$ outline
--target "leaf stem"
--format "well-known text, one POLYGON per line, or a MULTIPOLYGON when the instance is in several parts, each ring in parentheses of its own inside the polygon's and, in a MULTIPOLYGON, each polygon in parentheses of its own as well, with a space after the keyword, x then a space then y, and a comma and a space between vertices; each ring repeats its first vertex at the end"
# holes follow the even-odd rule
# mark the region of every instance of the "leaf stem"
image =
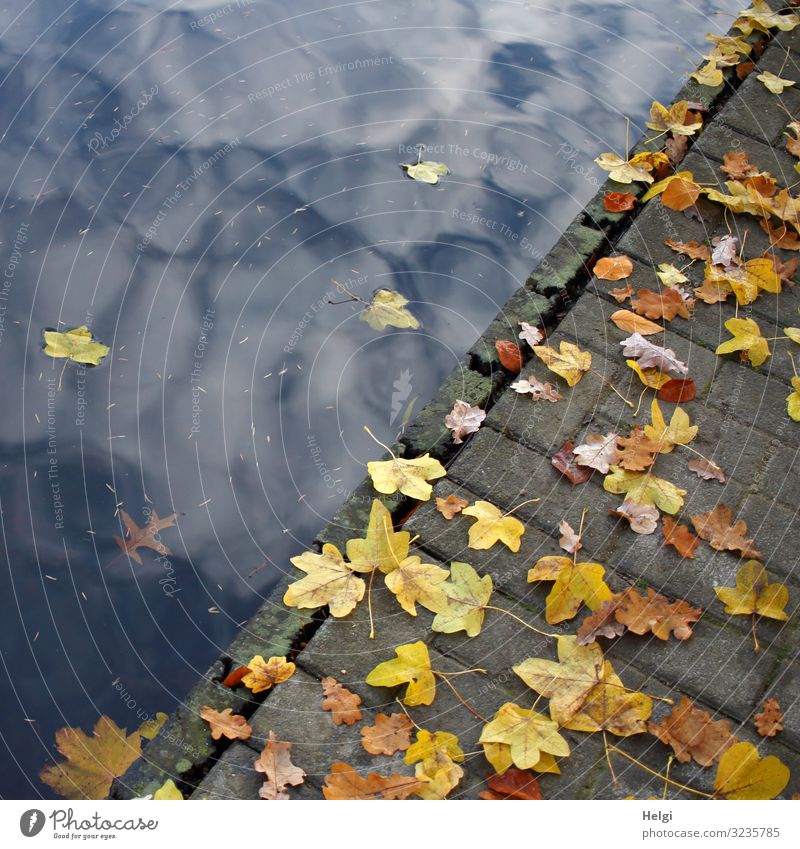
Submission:
POLYGON ((373 581, 377 567, 373 567, 370 574, 370 578, 368 586, 368 610, 370 626, 370 630, 369 639, 375 639, 374 619, 373 618, 371 593, 373 581))
POLYGON ((582 531, 586 514, 588 512, 588 508, 584 508, 582 512, 578 533, 578 541, 575 547, 575 551, 573 553, 573 565, 576 565, 578 552, 582 545, 581 541, 582 537, 582 531))
POLYGON ((389 446, 377 439, 372 432, 369 427, 365 425, 363 428, 372 439, 379 445, 388 451, 392 457, 395 462, 398 458, 397 457, 389 446))
POLYGON ((493 610, 509 616, 527 628, 543 636, 556 639, 560 637, 561 635, 553 633, 549 633, 541 630, 533 626, 526 622, 518 616, 511 612, 502 608, 491 605, 484 605, 484 610, 493 610))
POLYGON ((687 792, 706 798, 711 799, 716 798, 711 794, 706 793, 687 786, 675 781, 667 776, 650 768, 634 757, 613 745, 607 747, 609 752, 613 752, 622 756, 655 777, 665 781, 665 783, 669 784, 687 792))
POLYGON ((526 505, 531 503, 535 503, 541 501, 539 497, 526 500, 516 505, 509 510, 503 514, 503 517, 509 516, 513 513, 518 509, 526 505))
MULTIPOLYGON (((433 674, 437 676, 452 690, 458 701, 474 715, 484 723, 488 723, 489 720, 481 714, 465 701, 452 683, 448 679, 447 674, 438 671, 432 670, 433 674)), ((460 673, 448 673, 451 675, 460 673)))
POLYGON ((412 723, 418 731, 423 731, 424 729, 416 723, 416 722, 407 710, 400 699, 396 698, 395 700, 402 710, 406 716, 412 723))
POLYGON ((626 403, 631 409, 635 409, 634 404, 622 395, 602 374, 590 366, 589 371, 595 375, 626 403))
POLYGON ((757 655, 760 651, 760 645, 757 637, 756 630, 756 615, 754 611, 752 614, 752 620, 751 629, 754 642, 754 650, 757 655))
POLYGON ((685 444, 675 443, 680 445, 687 450, 696 455, 702 459, 706 462, 712 467, 717 470, 722 471, 721 467, 717 464, 708 458, 703 454, 690 446, 685 444))
POLYGON ((618 780, 612 763, 608 741, 606 731, 604 728, 603 730, 604 752, 614 785, 618 787, 618 780))

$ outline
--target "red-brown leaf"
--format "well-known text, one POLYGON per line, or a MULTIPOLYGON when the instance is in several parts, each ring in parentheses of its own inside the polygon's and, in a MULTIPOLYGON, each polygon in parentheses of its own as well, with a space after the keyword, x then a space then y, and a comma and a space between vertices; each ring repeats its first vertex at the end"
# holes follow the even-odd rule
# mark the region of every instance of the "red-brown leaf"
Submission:
POLYGON ((635 195, 628 192, 607 192, 604 197, 603 202, 605 210, 613 213, 617 213, 633 209, 636 201, 635 195))
POLYGON ((518 373, 521 369, 523 365, 523 358, 519 347, 516 343, 506 340, 498 340, 495 344, 499 359, 504 368, 513 373, 518 373))
POLYGON ((567 440, 560 450, 554 454, 551 460, 553 466, 567 478, 573 486, 579 484, 586 483, 590 478, 593 471, 576 463, 577 459, 573 452, 574 444, 572 440, 567 440))
POLYGON ((537 779, 533 777, 531 773, 512 768, 507 770, 503 775, 493 774, 488 779, 489 790, 479 791, 480 798, 488 800, 542 800, 541 791, 537 779))
POLYGON ((223 685, 229 687, 234 687, 241 683, 242 679, 251 671, 247 666, 239 666, 230 673, 222 682, 223 685))
POLYGON ((661 387, 658 392, 658 399, 671 402, 685 402, 693 400, 696 395, 696 386, 693 380, 688 378, 675 378, 670 380, 661 387))

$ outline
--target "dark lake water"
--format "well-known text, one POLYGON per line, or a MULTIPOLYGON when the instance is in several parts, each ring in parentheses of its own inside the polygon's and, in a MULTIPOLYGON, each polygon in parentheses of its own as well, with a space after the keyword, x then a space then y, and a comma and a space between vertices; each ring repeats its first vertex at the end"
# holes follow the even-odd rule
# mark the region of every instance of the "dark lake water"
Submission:
POLYGON ((393 438, 410 403, 421 407, 603 179, 590 160, 605 150, 624 152, 626 114, 640 126, 654 97, 667 102, 701 56, 704 32, 726 30, 741 1, 531 2, 365 0, 331 5, 317 0, 204 2, 7 0, 0 11, 0 254, 0 372, 3 388, 0 457, 2 524, 0 726, 3 742, 0 796, 22 798, 50 794, 35 775, 49 757, 56 728, 71 724, 89 729, 101 712, 132 729, 140 720, 118 697, 117 680, 145 713, 172 709, 342 501, 380 450, 362 430, 365 424, 383 441, 393 438), (325 299, 342 300, 332 278, 366 300, 379 286, 400 290, 423 325, 420 331, 372 331, 352 304, 326 305, 325 299), (86 370, 43 355, 42 329, 85 324, 113 349, 103 366, 86 370), (118 555, 119 506, 144 525, 148 510, 181 516, 161 537, 174 553, 164 561, 144 550, 142 566, 118 555), (397 165, 412 160, 418 143, 453 171, 435 188, 410 181, 397 165))

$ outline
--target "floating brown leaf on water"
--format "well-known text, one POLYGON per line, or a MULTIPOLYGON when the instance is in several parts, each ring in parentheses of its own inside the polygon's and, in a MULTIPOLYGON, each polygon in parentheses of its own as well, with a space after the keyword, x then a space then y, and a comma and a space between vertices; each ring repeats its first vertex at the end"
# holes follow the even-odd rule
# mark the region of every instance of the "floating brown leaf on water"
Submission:
POLYGON ((730 721, 726 719, 712 720, 710 715, 696 706, 688 697, 682 696, 681 701, 661 723, 648 722, 647 731, 672 748, 678 761, 685 764, 692 760, 704 767, 710 766, 739 739, 732 734, 730 721))
POLYGON ((138 552, 139 547, 151 549, 162 555, 172 555, 171 550, 156 538, 163 529, 174 526, 178 514, 174 513, 162 519, 158 517, 155 510, 151 511, 147 524, 140 528, 124 510, 120 510, 120 515, 126 528, 126 537, 113 536, 122 551, 140 564, 143 562, 138 552))
POLYGON ((456 400, 452 410, 445 416, 445 424, 452 432, 453 444, 462 444, 465 436, 478 431, 486 416, 485 410, 461 400, 456 400))
POLYGON ((700 260, 705 261, 710 259, 710 249, 707 245, 699 243, 695 241, 685 242, 667 239, 664 243, 673 250, 688 257, 693 260, 700 260))
POLYGON ((693 459, 688 462, 688 469, 696 474, 701 478, 705 480, 717 480, 721 483, 726 483, 726 476, 723 470, 717 465, 705 459, 693 459))
POLYGON ((703 539, 708 541, 712 548, 721 551, 739 551, 742 556, 750 558, 761 558, 761 552, 756 549, 752 539, 746 539, 747 525, 743 519, 732 524, 732 511, 725 505, 721 503, 711 511, 690 517, 696 532, 703 539))
POLYGON ((501 775, 493 774, 487 779, 488 789, 479 792, 480 799, 488 800, 538 800, 542 799, 540 787, 536 778, 529 772, 511 768, 501 775))
POLYGON ((603 203, 606 211, 614 213, 619 213, 633 209, 637 198, 631 193, 627 192, 623 193, 619 192, 607 192, 604 196, 603 203))
POLYGON ((665 543, 674 547, 682 557, 689 559, 694 559, 696 550, 699 544, 699 539, 691 533, 686 525, 679 524, 669 516, 665 516, 663 520, 662 529, 665 543))
POLYGON ((696 396, 696 386, 694 381, 689 378, 673 378, 659 388, 657 397, 661 400, 677 403, 692 401, 696 396))
POLYGON ((469 501, 453 494, 449 494, 446 498, 436 497, 436 508, 444 517, 448 521, 452 519, 465 508, 469 506, 469 501))
POLYGON ((322 703, 322 709, 331 712, 333 721, 335 725, 345 724, 350 726, 362 719, 362 714, 358 707, 362 701, 360 697, 343 686, 332 677, 328 676, 323 678, 321 682, 325 698, 322 703))
POLYGON ((254 762, 255 770, 265 774, 265 782, 259 790, 259 798, 270 800, 287 800, 291 797, 285 792, 288 786, 298 786, 305 782, 306 772, 291 762, 292 743, 278 741, 274 732, 270 730, 268 739, 258 759, 254 762))
POLYGON ((563 475, 568 479, 573 486, 585 483, 590 479, 592 473, 586 468, 579 465, 573 451, 574 444, 572 440, 567 440, 559 451, 555 453, 551 459, 552 465, 563 475))
POLYGON ((399 751, 405 751, 411 744, 411 733, 414 727, 412 722, 406 714, 401 712, 388 715, 380 713, 375 716, 375 724, 361 729, 362 747, 372 755, 392 755, 399 751))
POLYGON ((772 737, 784 730, 784 715, 781 711, 779 701, 774 697, 766 700, 763 705, 762 712, 755 715, 754 722, 759 735, 766 737, 772 737))
POLYGON ((521 369, 523 365, 523 359, 521 351, 517 344, 508 340, 498 340, 495 344, 499 359, 504 368, 513 373, 518 373, 521 369))

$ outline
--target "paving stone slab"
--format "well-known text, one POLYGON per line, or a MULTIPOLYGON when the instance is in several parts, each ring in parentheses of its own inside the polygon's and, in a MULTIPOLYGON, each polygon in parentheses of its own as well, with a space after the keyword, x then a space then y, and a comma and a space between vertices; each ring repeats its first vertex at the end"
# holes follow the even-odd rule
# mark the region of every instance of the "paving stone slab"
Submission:
MULTIPOLYGON (((771 676, 768 687, 764 694, 763 699, 772 697, 777 698, 784 714, 784 730, 778 734, 776 739, 795 750, 800 751, 800 680, 800 659, 796 642, 794 646, 789 647, 776 664, 771 676)), ((799 783, 800 774, 795 777, 795 785, 799 783)), ((762 709, 760 704, 757 713, 762 709)))
POLYGON ((596 257, 605 252, 609 246, 605 235, 602 231, 584 225, 576 220, 567 229, 548 254, 533 271, 526 282, 526 287, 545 296, 565 294, 572 286, 588 275, 596 257))

